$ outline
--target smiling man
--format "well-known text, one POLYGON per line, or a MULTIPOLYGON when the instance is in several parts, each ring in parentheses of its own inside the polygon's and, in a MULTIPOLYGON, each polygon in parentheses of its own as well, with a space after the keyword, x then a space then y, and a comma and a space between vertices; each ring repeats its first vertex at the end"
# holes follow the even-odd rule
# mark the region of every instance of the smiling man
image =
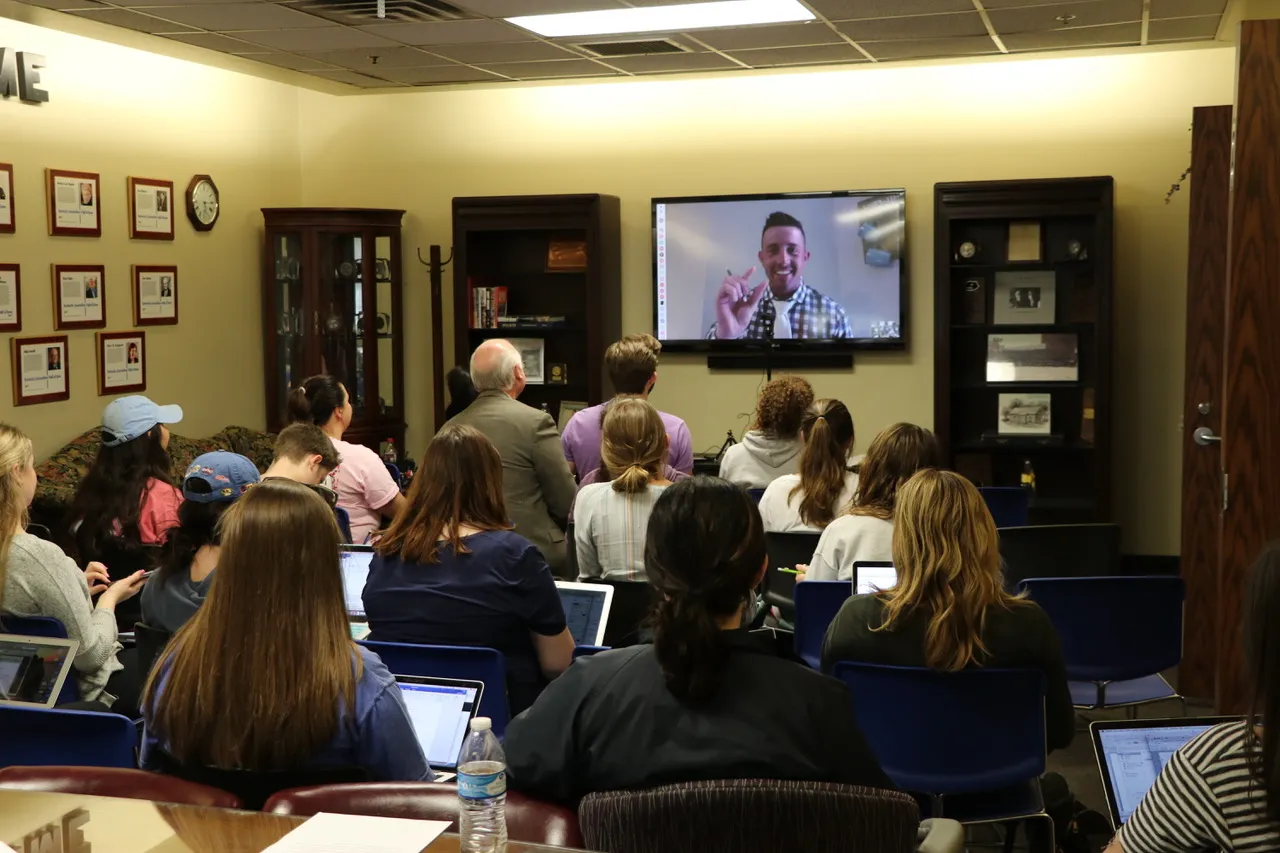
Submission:
POLYGON ((767 279, 753 286, 750 281, 758 267, 754 266, 739 276, 728 271, 718 291, 716 301, 716 319, 706 337, 719 340, 752 339, 831 339, 852 337, 844 309, 839 304, 805 284, 802 271, 810 258, 802 223, 788 213, 774 212, 769 215, 764 225, 758 257, 767 279))

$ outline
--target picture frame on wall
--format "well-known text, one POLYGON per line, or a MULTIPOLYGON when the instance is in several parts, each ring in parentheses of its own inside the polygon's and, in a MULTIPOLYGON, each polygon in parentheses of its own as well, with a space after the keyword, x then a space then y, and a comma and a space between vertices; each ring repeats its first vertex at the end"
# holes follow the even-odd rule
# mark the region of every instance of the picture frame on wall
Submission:
POLYGON ((991 383, 1037 382, 1077 382, 1079 378, 1079 351, 1077 334, 1071 333, 1019 334, 989 334, 986 368, 986 380, 991 383))
POLYGON ((164 325, 178 324, 178 270, 176 266, 136 265, 132 267, 134 326, 164 325))
POLYGON ((54 318, 54 326, 56 330, 104 328, 106 324, 105 307, 105 289, 106 285, 105 268, 101 265, 71 265, 53 264, 52 271, 54 318))
POLYGON ((6 163, 0 163, 0 233, 9 234, 15 233, 16 227, 16 209, 14 203, 13 165, 6 163))
POLYGON ((145 178, 128 177, 130 239, 174 240, 174 186, 172 182, 145 178))
POLYGON ((46 185, 50 236, 101 237, 101 215, 100 176, 96 173, 51 169, 46 169, 46 185))
POLYGON ((0 332, 19 332, 22 328, 21 297, 21 279, 20 264, 0 264, 0 332))
POLYGON ((563 433, 572 417, 578 412, 588 407, 588 404, 584 401, 574 401, 564 400, 559 403, 558 418, 558 430, 563 433))
POLYGON ((13 405, 20 406, 69 400, 69 361, 68 338, 64 335, 11 339, 11 363, 13 386, 13 405))
POLYGON ((998 397, 998 434, 1002 436, 1047 436, 1051 434, 1051 395, 1046 393, 1035 394, 1021 393, 1000 393, 998 397))
POLYGON ((1053 324, 1056 319, 1056 276, 1054 270, 1038 270, 1034 271, 1002 271, 996 273, 993 294, 993 323, 999 325, 1053 324))
POLYGON ((124 332, 99 332, 96 336, 98 395, 103 396, 146 391, 146 365, 145 332, 140 330, 124 332))

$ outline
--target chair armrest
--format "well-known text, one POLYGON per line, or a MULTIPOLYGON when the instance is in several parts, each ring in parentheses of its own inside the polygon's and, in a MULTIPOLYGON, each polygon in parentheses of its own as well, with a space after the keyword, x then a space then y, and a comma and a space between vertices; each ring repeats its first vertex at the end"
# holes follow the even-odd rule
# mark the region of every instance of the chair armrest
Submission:
POLYGON ((957 821, 949 819, 927 819, 921 822, 918 832, 917 853, 963 853, 965 836, 963 826, 957 821))

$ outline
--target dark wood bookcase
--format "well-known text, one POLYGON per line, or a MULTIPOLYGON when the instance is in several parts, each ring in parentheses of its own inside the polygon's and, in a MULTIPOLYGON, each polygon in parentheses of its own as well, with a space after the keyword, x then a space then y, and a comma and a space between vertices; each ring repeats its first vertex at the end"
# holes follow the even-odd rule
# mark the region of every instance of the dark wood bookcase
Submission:
POLYGON ((981 486, 1019 486, 1026 462, 1034 469, 1036 491, 1031 503, 1031 523, 1075 523, 1111 520, 1112 458, 1113 181, 1110 177, 936 184, 935 193, 935 429, 949 465, 981 486), (1074 375, 1070 368, 1072 347, 1076 351, 1074 375), (1048 426, 1042 422, 1047 401, 1048 426), (1010 434, 1017 429, 1039 432, 1010 434))
POLYGON ((466 366, 474 349, 486 338, 540 339, 544 346, 544 383, 528 385, 520 400, 534 407, 545 407, 555 419, 564 400, 596 405, 613 394, 603 370, 604 349, 621 335, 620 205, 617 197, 595 194, 457 198, 453 199, 455 364, 466 366), (472 288, 506 288, 506 314, 564 318, 551 326, 477 327, 472 322, 472 288), (553 261, 549 256, 552 246, 579 245, 581 263, 553 261), (551 364, 564 365, 564 383, 551 383, 551 364))

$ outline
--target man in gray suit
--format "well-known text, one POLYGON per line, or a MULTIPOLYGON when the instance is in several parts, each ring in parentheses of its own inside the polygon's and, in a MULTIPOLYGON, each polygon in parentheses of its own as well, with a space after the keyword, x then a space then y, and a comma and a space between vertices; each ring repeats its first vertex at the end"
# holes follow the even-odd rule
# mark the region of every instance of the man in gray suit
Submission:
POLYGON ((566 461, 556 425, 549 414, 521 403, 516 399, 526 386, 526 374, 518 351, 506 340, 493 339, 482 343, 473 354, 470 364, 471 379, 478 393, 477 398, 447 423, 468 425, 480 431, 496 446, 503 463, 503 484, 506 507, 516 532, 528 539, 539 549, 555 574, 563 575, 566 570, 565 536, 564 529, 576 492, 575 481, 566 461))

